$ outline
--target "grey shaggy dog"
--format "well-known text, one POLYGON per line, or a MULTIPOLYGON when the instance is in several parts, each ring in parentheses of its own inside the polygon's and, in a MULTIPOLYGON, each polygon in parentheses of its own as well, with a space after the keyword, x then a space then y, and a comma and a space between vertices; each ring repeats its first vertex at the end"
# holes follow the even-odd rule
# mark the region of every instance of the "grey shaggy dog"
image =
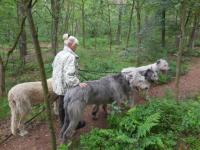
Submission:
MULTIPOLYGON (((145 77, 146 80, 150 83, 156 82, 158 80, 158 76, 157 72, 156 72, 151 69, 146 69, 148 70, 140 71, 139 72, 140 74, 145 77)), ((99 104, 98 106, 97 104, 93 106, 92 112, 92 116, 93 120, 97 120, 98 119, 97 114, 99 110, 99 104)), ((107 113, 107 106, 105 103, 102 107, 106 115, 107 115, 108 111, 107 113)), ((133 105, 133 102, 131 102, 131 105, 133 105)), ((148 91, 149 90, 146 90, 146 94, 148 91)), ((130 71, 128 72, 132 72, 134 71, 130 71)), ((137 90, 134 91, 137 92, 137 90)))
POLYGON ((66 92, 64 99, 64 103, 65 115, 64 123, 61 130, 61 137, 63 141, 67 138, 69 138, 74 134, 76 126, 78 125, 78 123, 81 119, 85 109, 86 105, 91 104, 98 104, 96 105, 105 104, 109 104, 113 102, 114 101, 116 101, 118 105, 119 105, 123 104, 124 100, 127 100, 134 88, 145 90, 149 89, 149 82, 145 80, 145 77, 143 76, 138 72, 125 72, 127 73, 122 73, 115 75, 104 77, 99 80, 90 81, 86 82, 87 86, 83 88, 77 86, 73 88, 66 92))

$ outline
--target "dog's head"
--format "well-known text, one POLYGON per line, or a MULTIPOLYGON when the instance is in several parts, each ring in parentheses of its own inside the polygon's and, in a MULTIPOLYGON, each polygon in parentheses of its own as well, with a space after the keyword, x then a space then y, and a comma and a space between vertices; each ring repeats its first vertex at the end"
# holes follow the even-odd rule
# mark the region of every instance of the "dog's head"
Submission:
POLYGON ((132 71, 128 72, 124 72, 125 77, 129 82, 131 88, 135 88, 140 91, 141 90, 148 90, 150 88, 150 84, 149 83, 145 78, 146 77, 142 75, 137 71, 132 71))
POLYGON ((144 76, 147 81, 152 82, 158 81, 159 78, 157 72, 156 72, 151 69, 146 69, 148 70, 138 72, 143 76, 144 76))
POLYGON ((157 60, 156 64, 159 71, 161 71, 163 73, 167 73, 168 69, 169 71, 169 66, 167 61, 163 59, 158 59, 160 60, 157 60))

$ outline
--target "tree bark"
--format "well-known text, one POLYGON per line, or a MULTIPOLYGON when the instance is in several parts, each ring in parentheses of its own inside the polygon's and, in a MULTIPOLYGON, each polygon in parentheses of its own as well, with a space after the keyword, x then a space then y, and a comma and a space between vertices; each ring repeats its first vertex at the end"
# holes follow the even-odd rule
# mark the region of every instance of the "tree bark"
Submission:
POLYGON ((196 34, 195 34, 198 27, 199 21, 199 17, 198 19, 199 15, 198 17, 199 14, 195 13, 193 25, 191 33, 189 40, 189 41, 188 45, 190 49, 193 49, 194 47, 194 45, 196 34))
MULTIPOLYGON (((26 32, 24 27, 19 38, 18 44, 19 46, 20 54, 20 58, 23 64, 25 64, 25 57, 27 54, 27 47, 26 36, 26 32)), ((25 16, 25 12, 22 1, 20 0, 18 1, 17 2, 17 7, 18 21, 19 26, 25 16)))
POLYGON ((52 121, 51 110, 50 103, 48 99, 50 97, 49 94, 47 85, 46 76, 44 68, 43 58, 42 58, 40 45, 39 44, 38 37, 35 26, 32 15, 31 10, 32 8, 31 3, 32 5, 32 0, 27 0, 25 1, 27 17, 29 22, 30 29, 33 42, 35 49, 35 51, 37 58, 40 71, 40 75, 41 77, 43 90, 44 96, 44 100, 46 105, 47 111, 47 119, 49 127, 50 133, 51 133, 52 145, 52 149, 55 150, 56 150, 56 139, 54 130, 52 121))
POLYGON ((176 67, 176 83, 175 81, 176 89, 176 98, 178 101, 180 97, 179 96, 179 91, 180 93, 179 88, 180 75, 181 71, 181 64, 182 52, 184 47, 184 43, 185 29, 185 24, 186 12, 185 8, 186 10, 186 0, 182 0, 184 1, 181 1, 180 12, 180 33, 179 38, 180 38, 179 42, 178 53, 176 67))
POLYGON ((122 2, 122 0, 120 0, 119 11, 118 20, 118 24, 116 38, 116 44, 120 45, 121 43, 121 25, 122 13, 123 5, 121 4, 122 2))
POLYGON ((108 16, 108 20, 109 32, 109 45, 110 53, 112 50, 112 35, 111 22, 111 17, 110 8, 109 1, 107 0, 108 16))
POLYGON ((136 0, 136 10, 137 16, 136 14, 137 18, 136 16, 137 20, 137 32, 136 30, 137 34, 136 32, 137 36, 136 35, 137 39, 137 49, 136 60, 136 64, 138 67, 140 63, 139 59, 140 61, 141 46, 142 39, 141 36, 141 32, 140 34, 141 30, 141 10, 140 1, 138 0, 136 0))
POLYGON ((0 97, 4 96, 5 94, 5 70, 2 58, 0 55, 0 97))
POLYGON ((85 37, 86 39, 85 34, 85 0, 82 0, 82 8, 81 6, 82 14, 82 36, 83 34, 82 41, 83 39, 82 43, 83 41, 83 46, 85 49, 85 37))
POLYGON ((133 0, 132 3, 131 12, 130 13, 129 26, 127 35, 126 44, 126 50, 127 50, 129 42, 129 41, 131 30, 132 23, 133 13, 134 8, 135 0, 133 0))
POLYGON ((59 22, 60 6, 60 0, 51 0, 51 4, 52 16, 52 31, 51 40, 51 44, 54 56, 55 54, 56 56, 58 45, 58 28, 59 22))
POLYGON ((165 27, 165 21, 166 9, 164 8, 162 8, 162 12, 161 25, 162 32, 161 35, 162 43, 161 41, 162 44, 163 49, 165 46, 165 30, 166 32, 165 27))

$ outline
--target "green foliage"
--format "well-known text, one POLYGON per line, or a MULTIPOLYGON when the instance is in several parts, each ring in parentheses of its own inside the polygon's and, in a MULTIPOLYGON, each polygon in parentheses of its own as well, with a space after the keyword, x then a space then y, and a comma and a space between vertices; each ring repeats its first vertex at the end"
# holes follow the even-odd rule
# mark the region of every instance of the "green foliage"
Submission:
POLYGON ((70 146, 72 143, 70 141, 67 145, 63 144, 59 145, 58 150, 68 150, 70 146))
POLYGON ((7 99, 6 97, 2 97, 1 99, 0 97, 0 113, 1 111, 0 116, 0 120, 3 119, 4 119, 9 115, 10 111, 7 99))
POLYGON ((199 139, 200 129, 200 114, 197 112, 200 106, 200 102, 191 100, 183 102, 176 102, 173 98, 167 97, 169 98, 163 98, 159 100, 154 100, 147 104, 134 107, 125 113, 121 113, 111 114, 108 119, 110 127, 110 129, 96 129, 92 130, 88 135, 81 136, 81 147, 88 149, 92 149, 96 148, 103 149, 132 149, 139 150, 152 149, 157 150, 174 149, 179 141, 184 144, 189 146, 193 149, 198 149, 200 145, 199 139))

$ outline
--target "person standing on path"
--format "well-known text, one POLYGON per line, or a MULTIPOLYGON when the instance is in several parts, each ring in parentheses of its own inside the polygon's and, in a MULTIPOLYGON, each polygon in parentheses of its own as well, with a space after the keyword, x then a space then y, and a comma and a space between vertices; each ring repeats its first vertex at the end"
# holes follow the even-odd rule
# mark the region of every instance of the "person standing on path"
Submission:
MULTIPOLYGON (((63 106, 64 104, 64 96, 67 90, 73 87, 78 86, 82 87, 83 88, 88 85, 85 83, 80 83, 80 81, 78 78, 78 62, 79 58, 77 54, 75 52, 77 48, 78 44, 78 41, 76 37, 68 35, 69 34, 64 34, 63 37, 64 42, 64 46, 63 50, 58 53, 57 54, 54 59, 52 66, 53 67, 52 80, 52 84, 53 90, 59 97, 58 101, 59 113, 59 117, 61 125, 62 126, 64 122, 64 118, 65 114, 63 106)), ((77 127, 78 128, 84 127, 85 125, 85 121, 80 121, 77 127)))

